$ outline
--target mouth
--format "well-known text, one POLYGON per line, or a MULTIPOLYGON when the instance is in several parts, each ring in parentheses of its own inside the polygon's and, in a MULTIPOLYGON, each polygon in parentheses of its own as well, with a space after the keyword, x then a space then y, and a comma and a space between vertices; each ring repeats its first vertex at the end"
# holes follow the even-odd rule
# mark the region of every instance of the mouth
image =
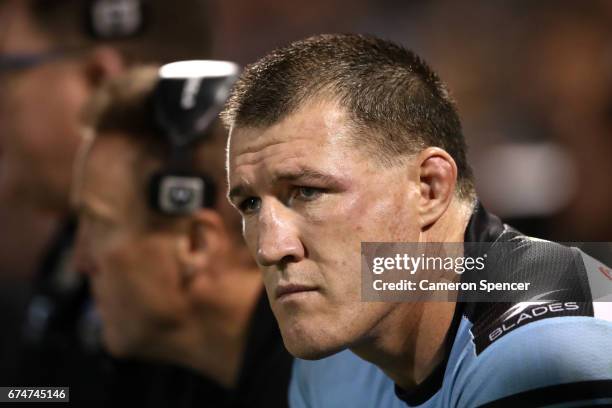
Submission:
POLYGON ((277 301, 283 300, 300 293, 314 292, 318 290, 317 287, 298 284, 283 284, 285 285, 280 285, 276 288, 275 295, 277 301))

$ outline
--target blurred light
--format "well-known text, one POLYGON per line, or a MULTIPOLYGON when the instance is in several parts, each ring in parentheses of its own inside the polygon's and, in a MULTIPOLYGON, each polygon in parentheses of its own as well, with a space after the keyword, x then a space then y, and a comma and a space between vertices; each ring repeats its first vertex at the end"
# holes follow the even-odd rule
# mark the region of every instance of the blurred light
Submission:
POLYGON ((559 146, 551 143, 539 143, 535 144, 506 144, 495 147, 490 150, 476 162, 475 169, 479 194, 488 207, 500 215, 506 217, 520 217, 543 216, 551 215, 566 206, 576 191, 576 172, 572 161, 568 154, 559 146))
POLYGON ((160 68, 160 77, 169 79, 180 78, 209 77, 215 77, 234 76, 239 73, 239 68, 237 64, 227 61, 205 60, 189 60, 170 63, 165 65, 160 68))

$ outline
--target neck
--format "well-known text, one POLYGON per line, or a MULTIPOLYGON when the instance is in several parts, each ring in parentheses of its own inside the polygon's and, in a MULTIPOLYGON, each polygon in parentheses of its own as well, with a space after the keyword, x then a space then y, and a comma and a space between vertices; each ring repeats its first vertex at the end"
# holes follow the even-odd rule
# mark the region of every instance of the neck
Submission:
MULTIPOLYGON (((410 390, 423 382, 443 360, 447 352, 445 340, 451 325, 456 305, 452 302, 406 302, 397 304, 379 323, 374 329, 366 342, 350 349, 356 354, 380 367, 395 383, 405 390, 410 390)), ((471 213, 471 207, 454 201, 441 218, 420 235, 419 242, 463 242, 465 232, 471 213)))

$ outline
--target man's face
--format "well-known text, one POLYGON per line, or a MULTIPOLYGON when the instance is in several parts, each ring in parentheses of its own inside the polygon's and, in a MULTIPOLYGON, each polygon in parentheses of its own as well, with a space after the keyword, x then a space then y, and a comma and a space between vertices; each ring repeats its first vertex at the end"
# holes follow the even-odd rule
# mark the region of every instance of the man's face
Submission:
MULTIPOLYGON (((79 139, 79 112, 89 93, 86 77, 76 58, 60 58, 27 68, 7 69, 0 70, 0 200, 15 200, 19 204, 57 211, 67 209, 72 166, 79 139)), ((0 58, 15 55, 45 53, 55 48, 49 38, 36 29, 28 15, 22 9, 24 2, 6 2, 0 9, 1 28, 0 37, 0 58)))
POLYGON ((181 324, 181 317, 186 315, 186 303, 179 276, 176 252, 178 233, 161 228, 153 229, 147 225, 147 211, 145 189, 140 187, 135 171, 143 167, 136 162, 139 148, 120 136, 108 135, 95 141, 82 163, 78 165, 75 186, 75 203, 79 211, 79 230, 76 253, 78 268, 89 275, 94 298, 103 321, 103 335, 105 344, 111 353, 118 356, 147 356, 155 354, 155 347, 164 342, 177 326, 181 324))
POLYGON ((265 286, 287 348, 294 355, 303 358, 320 358, 347 347, 357 346, 375 334, 377 325, 394 307, 393 303, 361 303, 360 246, 361 241, 410 241, 418 238, 418 230, 414 203, 417 190, 408 164, 384 168, 360 148, 349 146, 352 131, 342 109, 332 103, 320 102, 309 104, 280 122, 267 128, 234 128, 230 136, 228 162, 230 198, 243 215, 244 234, 248 247, 263 271, 265 286))

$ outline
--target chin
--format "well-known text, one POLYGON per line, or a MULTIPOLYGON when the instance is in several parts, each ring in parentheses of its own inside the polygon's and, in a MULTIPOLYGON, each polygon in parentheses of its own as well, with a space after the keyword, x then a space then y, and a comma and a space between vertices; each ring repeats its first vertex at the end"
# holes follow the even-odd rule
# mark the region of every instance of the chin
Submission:
POLYGON ((342 351, 342 349, 323 349, 316 347, 312 347, 307 344, 290 345, 285 342, 285 346, 286 348, 292 356, 305 360, 319 360, 325 358, 342 351))
POLYGON ((339 352, 348 347, 340 340, 335 338, 331 333, 327 333, 319 328, 312 330, 307 330, 294 324, 291 328, 284 329, 281 325, 281 333, 285 347, 294 357, 306 360, 316 360, 324 358, 339 352))
POLYGON ((129 341, 121 336, 116 334, 111 330, 105 328, 103 331, 103 341, 104 347, 107 352, 114 357, 119 358, 127 358, 133 356, 133 347, 129 347, 129 341))

